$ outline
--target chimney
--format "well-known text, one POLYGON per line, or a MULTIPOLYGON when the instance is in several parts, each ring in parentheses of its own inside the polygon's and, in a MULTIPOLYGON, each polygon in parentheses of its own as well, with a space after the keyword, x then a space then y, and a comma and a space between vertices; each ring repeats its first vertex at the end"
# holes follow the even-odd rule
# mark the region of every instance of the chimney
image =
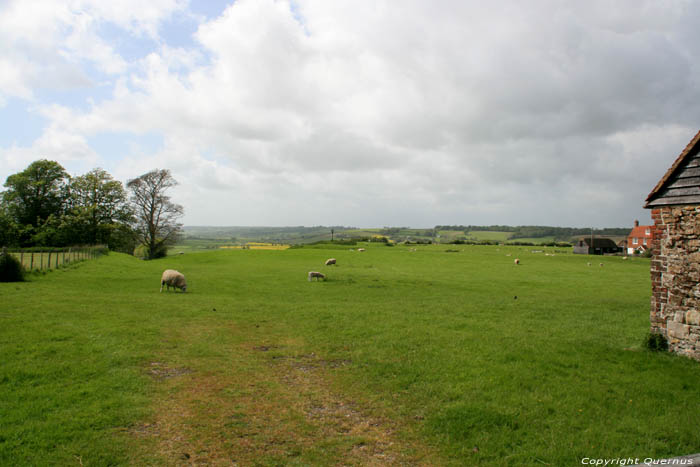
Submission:
POLYGON ((639 220, 635 220, 634 225, 636 227, 640 226, 639 225, 639 220))

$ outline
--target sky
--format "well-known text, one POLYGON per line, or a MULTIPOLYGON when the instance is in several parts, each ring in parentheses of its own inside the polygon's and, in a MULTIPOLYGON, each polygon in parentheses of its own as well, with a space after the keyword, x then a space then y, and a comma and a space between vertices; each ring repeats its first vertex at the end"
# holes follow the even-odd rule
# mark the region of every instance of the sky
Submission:
POLYGON ((362 227, 507 224, 588 227, 622 227, 650 223, 649 211, 641 208, 646 197, 700 127, 700 1, 676 0, 669 2, 630 0, 571 2, 554 1, 387 0, 109 0, 0 0, 0 181, 41 158, 57 161, 74 177, 99 166, 124 183, 153 169, 169 169, 179 184, 168 194, 185 209, 184 225, 341 225, 362 227))

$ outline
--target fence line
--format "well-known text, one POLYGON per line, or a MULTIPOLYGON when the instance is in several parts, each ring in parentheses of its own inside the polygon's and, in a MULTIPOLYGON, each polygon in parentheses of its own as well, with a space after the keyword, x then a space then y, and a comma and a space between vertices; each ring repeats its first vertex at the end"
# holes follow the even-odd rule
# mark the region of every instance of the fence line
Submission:
POLYGON ((34 249, 30 251, 19 249, 6 249, 7 253, 11 254, 19 260, 25 270, 30 271, 38 271, 58 268, 73 263, 96 258, 107 252, 107 248, 103 246, 94 246, 92 247, 74 247, 62 249, 52 249, 48 250, 34 249))

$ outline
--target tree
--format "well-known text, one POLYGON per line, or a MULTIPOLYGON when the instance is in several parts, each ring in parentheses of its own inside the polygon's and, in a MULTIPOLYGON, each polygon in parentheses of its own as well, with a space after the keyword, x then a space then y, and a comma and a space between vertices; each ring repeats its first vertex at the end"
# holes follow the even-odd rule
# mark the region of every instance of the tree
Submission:
POLYGON ((8 210, 10 215, 17 224, 37 227, 47 220, 51 215, 61 216, 64 205, 66 184, 70 177, 62 166, 55 161, 39 160, 29 165, 24 171, 9 176, 4 185, 8 189, 2 193, 3 202, 8 210))
POLYGON ((74 239, 79 239, 79 243, 96 244, 106 244, 112 249, 120 249, 115 242, 117 229, 122 230, 133 222, 133 212, 127 201, 127 195, 122 183, 113 179, 111 175, 102 169, 96 168, 86 174, 72 179, 68 189, 69 193, 67 201, 68 207, 64 218, 63 227, 69 231, 74 239))
POLYGON ((139 242, 144 245, 147 259, 157 258, 165 255, 167 247, 176 241, 182 225, 176 221, 183 215, 183 207, 170 201, 170 197, 164 194, 168 190, 178 184, 167 169, 156 169, 127 182, 127 187, 131 192, 130 200, 134 208, 136 219, 136 235, 139 242))
POLYGON ((9 213, 7 208, 4 203, 0 205, 0 246, 18 246, 19 242, 19 227, 9 213))

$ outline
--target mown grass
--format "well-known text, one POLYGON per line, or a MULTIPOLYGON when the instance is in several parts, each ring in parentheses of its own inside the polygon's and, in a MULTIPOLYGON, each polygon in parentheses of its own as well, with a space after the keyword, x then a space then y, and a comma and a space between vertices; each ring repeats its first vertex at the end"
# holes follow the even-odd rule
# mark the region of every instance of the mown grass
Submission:
POLYGON ((368 243, 364 253, 327 245, 281 251, 232 250, 180 255, 146 263, 118 253, 17 284, 0 284, 0 464, 165 464, 200 461, 269 465, 330 465, 352 458, 358 463, 390 459, 441 465, 576 465, 581 458, 660 457, 696 452, 700 439, 695 423, 700 392, 700 365, 687 359, 643 350, 640 345, 649 325, 649 261, 643 259, 597 258, 590 267, 588 256, 532 254, 529 247, 444 246, 392 247, 368 243), (158 293, 159 273, 166 268, 178 269, 188 276, 188 293, 158 293), (307 282, 307 270, 326 271, 327 282, 307 282), (338 259, 338 267, 324 267, 322 261, 331 256, 338 259))

